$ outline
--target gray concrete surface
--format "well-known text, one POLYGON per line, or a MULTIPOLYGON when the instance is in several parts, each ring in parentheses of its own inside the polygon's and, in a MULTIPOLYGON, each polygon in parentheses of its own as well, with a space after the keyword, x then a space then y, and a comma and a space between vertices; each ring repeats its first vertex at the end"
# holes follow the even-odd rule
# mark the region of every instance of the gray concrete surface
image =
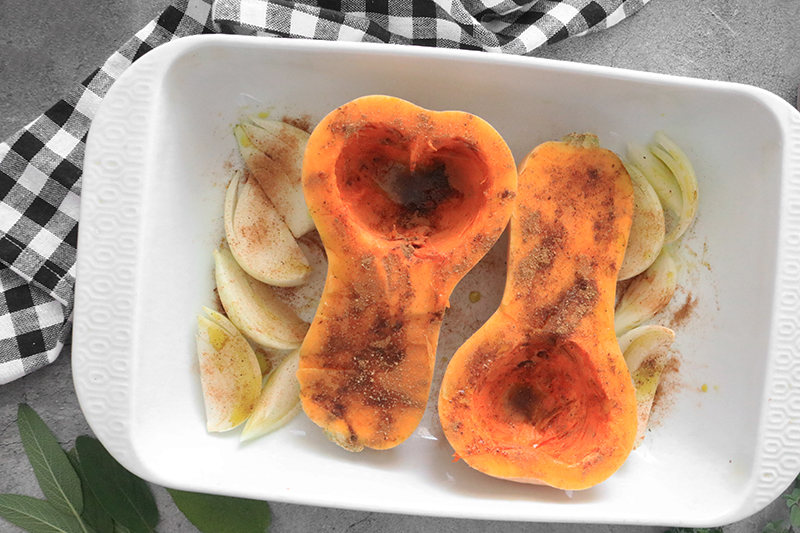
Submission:
MULTIPOLYGON (((762 87, 795 104, 800 76, 800 0, 652 0, 640 13, 609 30, 563 42, 539 52, 542 57, 710 79, 740 82, 762 87)), ((48 108, 61 94, 87 76, 106 57, 167 4, 166 0, 64 0, 57 2, 0 0, 0 138, 4 138, 48 108)), ((41 494, 23 452, 15 422, 17 403, 27 402, 42 415, 65 446, 71 446, 78 435, 91 433, 75 398, 70 369, 70 355, 68 347, 54 364, 31 375, 0 388, 0 493, 41 494)), ((368 513, 274 503, 273 533, 318 532, 408 532, 513 533, 520 532, 591 533, 612 532, 631 533, 664 531, 663 527, 487 522, 368 513)), ((726 533, 760 532, 768 521, 787 518, 786 504, 780 499, 755 516, 723 528, 726 533)), ((174 507, 163 489, 154 487, 161 509, 160 532, 173 533, 196 531, 174 507)), ((0 533, 20 531, 0 521, 0 533)))

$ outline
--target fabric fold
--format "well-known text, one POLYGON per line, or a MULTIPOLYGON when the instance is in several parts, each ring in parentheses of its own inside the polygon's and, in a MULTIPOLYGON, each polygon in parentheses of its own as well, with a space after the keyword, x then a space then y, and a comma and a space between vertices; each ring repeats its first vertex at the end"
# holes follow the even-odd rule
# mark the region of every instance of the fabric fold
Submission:
POLYGON ((541 46, 615 25, 642 7, 649 0, 411 0, 177 0, 128 41, 82 83, 44 113, 0 145, 0 384, 15 380, 55 360, 69 336, 74 297, 82 171, 86 140, 92 119, 112 84, 133 62, 156 47, 181 37, 210 33, 231 33, 290 38, 387 43, 464 49, 513 54, 529 54, 541 46))
POLYGON ((476 50, 516 54, 527 54, 544 45, 558 42, 569 37, 608 28, 640 9, 648 0, 580 0, 560 1, 544 0, 521 2, 517 0, 479 1, 432 0, 424 2, 349 0, 217 0, 213 6, 213 19, 222 27, 232 32, 283 37, 392 43, 476 50))

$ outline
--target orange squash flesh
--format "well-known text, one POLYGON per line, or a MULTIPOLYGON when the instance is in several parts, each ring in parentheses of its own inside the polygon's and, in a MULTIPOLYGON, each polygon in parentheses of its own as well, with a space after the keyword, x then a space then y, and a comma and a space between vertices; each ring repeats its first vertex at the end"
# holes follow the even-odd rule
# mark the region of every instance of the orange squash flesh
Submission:
POLYGON ((458 111, 433 112, 389 96, 367 96, 347 103, 326 116, 311 134, 304 157, 303 182, 306 201, 328 255, 328 273, 320 304, 300 351, 299 378, 303 410, 336 443, 349 450, 393 448, 414 432, 425 410, 429 394, 440 327, 453 287, 496 242, 507 224, 516 190, 516 172, 513 156, 503 139, 488 123, 473 115, 458 111))
POLYGON ((439 401, 439 415, 446 436, 458 456, 475 469, 496 477, 572 490, 589 488, 608 478, 624 463, 632 448, 637 429, 637 409, 634 388, 614 333, 613 312, 617 272, 622 263, 633 213, 633 194, 630 178, 614 153, 600 148, 594 135, 569 135, 564 141, 544 143, 531 152, 520 165, 518 197, 510 222, 507 280, 501 305, 493 315, 454 355, 444 375, 439 401))

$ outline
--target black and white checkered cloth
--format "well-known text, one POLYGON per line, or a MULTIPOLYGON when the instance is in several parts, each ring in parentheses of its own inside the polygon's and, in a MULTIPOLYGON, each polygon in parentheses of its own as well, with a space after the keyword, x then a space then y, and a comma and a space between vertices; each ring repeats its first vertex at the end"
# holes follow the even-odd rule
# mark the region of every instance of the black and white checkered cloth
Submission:
POLYGON ((110 86, 132 62, 159 45, 181 37, 205 33, 240 33, 281 37, 393 43, 526 54, 543 45, 612 26, 642 7, 647 0, 196 0, 177 0, 117 51, 104 64, 54 106, 0 145, 0 384, 14 380, 54 360, 70 337, 82 171, 86 137, 93 116, 110 86))

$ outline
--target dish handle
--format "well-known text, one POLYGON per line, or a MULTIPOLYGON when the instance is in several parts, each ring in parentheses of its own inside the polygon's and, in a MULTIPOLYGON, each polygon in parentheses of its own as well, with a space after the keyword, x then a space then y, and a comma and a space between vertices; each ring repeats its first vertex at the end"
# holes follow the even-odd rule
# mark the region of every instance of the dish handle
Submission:
POLYGON ((775 321, 773 325, 771 353, 765 387, 761 450, 757 457, 753 512, 763 509, 782 493, 800 474, 800 113, 787 102, 775 96, 774 110, 783 124, 787 136, 783 150, 784 156, 780 224, 778 269, 775 290, 775 321))
POLYGON ((118 461, 136 474, 140 465, 134 449, 131 427, 137 344, 134 312, 140 272, 137 248, 139 241, 143 191, 146 187, 148 144, 152 138, 153 112, 159 101, 163 72, 186 47, 180 40, 156 48, 132 64, 111 87, 95 115, 88 135, 82 182, 81 214, 79 228, 72 352, 73 381, 80 406, 95 435, 118 461))

